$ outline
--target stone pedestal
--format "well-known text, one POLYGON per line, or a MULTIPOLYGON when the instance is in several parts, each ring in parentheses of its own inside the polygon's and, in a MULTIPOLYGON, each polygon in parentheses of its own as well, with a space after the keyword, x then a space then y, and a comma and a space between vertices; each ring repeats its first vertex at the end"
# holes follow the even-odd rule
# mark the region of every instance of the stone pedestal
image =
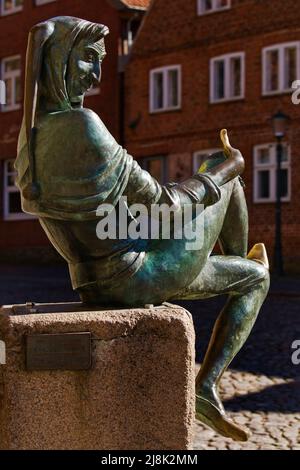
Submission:
MULTIPOLYGON (((175 305, 165 304, 159 307, 125 310, 86 310, 79 304, 59 304, 51 305, 40 304, 33 306, 4 307, 0 311, 0 339, 6 343, 6 365, 0 365, 0 449, 72 449, 135 450, 191 449, 194 413, 194 332, 192 319, 189 312, 175 305), (26 360, 28 353, 28 337, 51 334, 68 334, 76 332, 91 332, 91 365, 82 370, 47 370, 49 356, 44 358, 43 366, 46 370, 29 370, 26 360)), ((41 347, 38 355, 44 355, 41 347)))

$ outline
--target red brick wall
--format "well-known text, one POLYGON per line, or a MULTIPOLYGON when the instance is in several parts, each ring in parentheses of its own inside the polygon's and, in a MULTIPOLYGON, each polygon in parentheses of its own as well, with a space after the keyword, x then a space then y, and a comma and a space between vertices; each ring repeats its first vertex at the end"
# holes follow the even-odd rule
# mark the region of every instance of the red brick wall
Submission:
MULTIPOLYGON (((81 0, 61 0, 35 7, 35 0, 24 0, 24 7, 23 11, 7 16, 0 17, 0 59, 21 53, 24 68, 28 32, 31 26, 39 22, 55 16, 66 15, 78 17, 105 24, 110 28, 110 34, 106 39, 106 46, 108 54, 103 64, 101 94, 86 98, 86 107, 94 109, 100 116, 114 136, 119 137, 119 88, 118 65, 118 40, 120 33, 120 19, 119 12, 110 6, 106 0, 90 0, 85 2, 81 0)), ((48 241, 37 221, 4 221, 1 214, 0 219, 0 250, 23 246, 25 247, 43 245, 48 245, 48 241)), ((0 165, 2 170, 1 160, 16 157, 17 138, 22 117, 22 110, 0 113, 0 165)), ((3 206, 2 176, 1 174, 0 193, 0 205, 3 206)), ((24 70, 22 79, 24 81, 24 70)))
POLYGON ((178 154, 184 155, 186 178, 192 173, 192 154, 197 150, 219 147, 219 130, 225 126, 229 131, 232 144, 241 149, 245 157, 247 166, 244 177, 247 185, 246 191, 249 207, 251 229, 250 242, 266 242, 271 256, 273 251, 275 210, 275 203, 253 204, 252 199, 253 173, 253 146, 275 141, 268 119, 280 108, 292 118, 286 140, 291 144, 292 156, 292 202, 283 203, 283 238, 286 263, 292 262, 292 268, 300 270, 300 207, 299 196, 300 174, 300 142, 299 129, 300 107, 291 104, 291 93, 274 97, 262 97, 262 48, 273 44, 291 41, 300 41, 300 9, 298 3, 291 0, 256 1, 252 0, 232 0, 231 10, 200 16, 196 15, 196 0, 156 0, 149 12, 143 28, 135 44, 132 58, 126 73, 126 108, 127 112, 126 143, 129 151, 136 157, 141 157, 159 154, 167 155, 170 179, 176 178, 178 154), (246 56, 246 94, 243 100, 217 104, 209 104, 209 64, 210 58, 227 53, 244 51, 246 56), (182 67, 182 107, 179 111, 149 114, 149 73, 152 68, 180 63, 182 67), (134 130, 128 125, 140 115, 139 124, 134 130))

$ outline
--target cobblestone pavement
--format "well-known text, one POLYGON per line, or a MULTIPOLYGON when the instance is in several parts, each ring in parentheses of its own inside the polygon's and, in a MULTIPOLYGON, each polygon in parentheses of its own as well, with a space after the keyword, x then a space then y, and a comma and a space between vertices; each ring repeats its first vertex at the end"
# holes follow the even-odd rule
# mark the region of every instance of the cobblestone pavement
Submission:
POLYGON ((225 406, 233 420, 238 424, 248 429, 253 434, 247 443, 240 443, 218 436, 215 432, 200 424, 195 424, 195 441, 194 448, 202 450, 224 449, 237 450, 255 450, 259 449, 266 450, 300 450, 300 382, 294 379, 254 374, 236 370, 229 370, 222 379, 221 394, 225 402, 225 406))
MULTIPOLYGON (((291 345, 294 340, 300 340, 300 279, 285 279, 272 282, 270 294, 260 314, 255 327, 247 343, 225 374, 221 384, 221 395, 228 413, 238 423, 252 431, 252 438, 246 443, 237 443, 222 437, 200 424, 195 424, 195 441, 194 448, 203 450, 208 449, 300 449, 300 366, 293 365, 291 359, 291 345)), ((79 298, 72 292, 67 270, 64 266, 38 268, 7 266, 0 266, 0 304, 23 303, 27 301, 45 302, 66 301, 75 301, 79 298)), ((197 362, 201 363, 209 338, 213 324, 225 300, 221 298, 198 302, 178 302, 192 312, 197 338, 196 346, 197 352, 197 362)))
MULTIPOLYGON (((293 365, 291 359, 292 352, 291 345, 295 339, 300 340, 300 281, 292 283, 298 288, 291 292, 291 296, 286 296, 286 292, 291 286, 287 286, 284 292, 282 284, 273 285, 270 295, 261 311, 259 318, 246 344, 222 379, 220 389, 220 393, 226 409, 235 422, 243 426, 252 432, 252 436, 247 443, 239 443, 222 437, 200 423, 195 425, 195 441, 194 448, 203 450, 210 449, 254 450, 258 449, 269 450, 279 450, 300 449, 300 366, 293 365), (274 295, 277 290, 285 295, 274 295), (299 297, 295 296, 298 289, 299 297)), ((192 311, 197 334, 197 360, 201 363, 214 320, 224 303, 224 299, 216 299, 211 301, 197 302, 193 307, 190 303, 183 305, 192 311)))

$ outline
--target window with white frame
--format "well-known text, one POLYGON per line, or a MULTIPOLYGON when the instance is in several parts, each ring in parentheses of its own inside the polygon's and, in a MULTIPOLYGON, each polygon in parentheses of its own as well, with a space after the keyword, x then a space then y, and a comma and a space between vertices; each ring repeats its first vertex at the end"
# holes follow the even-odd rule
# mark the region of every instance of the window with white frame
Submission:
POLYGON ((291 43, 287 43, 271 46, 263 49, 263 94, 269 94, 287 92, 291 91, 291 86, 293 82, 299 78, 300 58, 300 42, 293 42, 291 43))
POLYGON ((24 0, 0 0, 1 6, 1 14, 2 16, 12 14, 21 11, 23 8, 24 0))
POLYGON ((6 95, 5 104, 2 104, 1 109, 3 111, 9 111, 19 109, 21 105, 21 58, 20 54, 15 56, 2 59, 1 64, 1 79, 5 82, 6 95))
POLYGON ((4 177, 3 188, 4 192, 3 197, 3 202, 4 220, 16 220, 34 218, 23 212, 21 206, 21 199, 19 190, 15 184, 16 174, 14 167, 14 162, 13 158, 8 160, 4 161, 4 171, 3 173, 4 177))
POLYGON ((49 3, 57 0, 35 0, 35 2, 37 6, 49 3))
POLYGON ((150 75, 150 111, 153 112, 179 109, 181 105, 181 65, 175 65, 173 66, 167 66, 151 70, 150 75))
MULTIPOLYGON (((254 202, 276 202, 277 161, 276 144, 266 144, 262 145, 254 146, 254 202)), ((283 144, 283 152, 281 166, 281 176, 280 180, 281 194, 282 201, 289 201, 291 197, 291 155, 290 146, 286 144, 283 144)))
POLYGON ((198 14, 201 15, 218 11, 220 11, 228 9, 231 7, 231 0, 198 0, 198 14))
POLYGON ((223 150, 220 148, 216 148, 214 149, 210 149, 198 151, 193 154, 193 172, 194 174, 198 172, 203 163, 206 161, 209 156, 215 153, 221 152, 223 150))
POLYGON ((242 51, 238 53, 228 54, 211 59, 210 66, 210 101, 213 103, 228 100, 240 99, 244 97, 245 87, 245 55, 242 51))

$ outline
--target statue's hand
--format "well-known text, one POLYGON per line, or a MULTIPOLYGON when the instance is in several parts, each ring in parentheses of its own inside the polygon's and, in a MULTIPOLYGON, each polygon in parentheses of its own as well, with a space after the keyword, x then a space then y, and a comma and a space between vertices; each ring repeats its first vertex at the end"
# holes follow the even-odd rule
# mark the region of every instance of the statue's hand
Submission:
POLYGON ((198 171, 198 174, 205 174, 213 179, 214 183, 220 186, 222 186, 242 174, 245 168, 245 161, 240 151, 232 147, 229 141, 227 130, 223 129, 220 134, 223 147, 223 151, 212 155, 206 162, 204 162, 198 171))
POLYGON ((232 148, 229 139, 227 131, 227 129, 222 129, 220 133, 220 136, 223 147, 223 151, 227 158, 230 158, 231 156, 231 150, 232 148))
POLYGON ((234 162, 234 163, 239 174, 244 173, 243 172, 245 168, 245 162, 243 157, 240 151, 232 147, 229 140, 228 134, 226 129, 222 129, 220 133, 220 137, 222 142, 223 147, 223 151, 226 157, 234 162))
POLYGON ((231 179, 242 174, 244 170, 245 166, 245 162, 243 157, 240 151, 232 147, 229 140, 227 130, 223 128, 220 133, 220 136, 223 148, 223 151, 210 155, 209 159, 203 162, 198 170, 197 174, 209 173, 216 174, 217 170, 222 172, 219 179, 222 185, 223 178, 222 175, 223 175, 227 181, 227 175, 233 175, 228 179, 231 179))

